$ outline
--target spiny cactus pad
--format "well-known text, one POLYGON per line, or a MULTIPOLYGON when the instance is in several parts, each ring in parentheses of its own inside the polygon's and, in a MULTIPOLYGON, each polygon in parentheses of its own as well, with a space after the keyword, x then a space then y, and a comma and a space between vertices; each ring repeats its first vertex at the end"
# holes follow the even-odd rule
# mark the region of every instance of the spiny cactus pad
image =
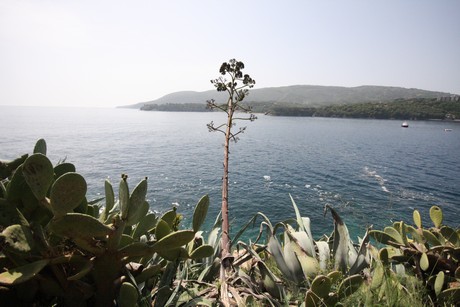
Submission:
POLYGON ((50 161, 47 157, 39 153, 37 153, 32 155, 27 158, 23 165, 22 171, 25 179, 27 183, 31 189, 36 198, 40 200, 45 198, 54 178, 54 170, 52 165, 50 161))

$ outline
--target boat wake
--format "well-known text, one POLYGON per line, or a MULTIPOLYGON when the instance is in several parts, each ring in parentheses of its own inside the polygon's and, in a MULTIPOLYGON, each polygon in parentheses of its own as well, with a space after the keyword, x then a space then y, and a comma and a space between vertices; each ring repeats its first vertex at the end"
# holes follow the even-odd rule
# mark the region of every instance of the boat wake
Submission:
POLYGON ((371 171, 367 166, 365 167, 364 168, 364 175, 368 177, 370 177, 376 180, 380 186, 382 190, 383 191, 387 193, 391 193, 390 192, 385 185, 385 184, 387 180, 385 179, 381 176, 374 170, 371 171))

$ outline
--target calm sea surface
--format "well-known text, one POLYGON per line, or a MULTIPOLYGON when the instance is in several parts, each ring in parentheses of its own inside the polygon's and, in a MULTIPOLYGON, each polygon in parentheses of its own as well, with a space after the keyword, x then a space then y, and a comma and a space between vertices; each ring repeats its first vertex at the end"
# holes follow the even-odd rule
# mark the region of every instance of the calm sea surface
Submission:
MULTIPOLYGON (((333 230, 330 214, 323 218, 323 206, 328 203, 337 208, 353 235, 363 235, 366 226, 373 223, 375 229, 401 219, 412 224, 412 209, 420 209, 425 225, 431 225, 427 211, 433 203, 442 207, 446 223, 456 228, 460 223, 460 123, 449 122, 413 121, 408 129, 400 128, 401 121, 309 118, 273 117, 261 115, 255 122, 243 122, 237 123, 248 127, 237 143, 232 143, 230 160, 230 210, 234 232, 258 211, 264 212, 274 222, 295 217, 289 196, 294 198, 302 214, 311 218, 313 235, 318 237, 333 230)), ((201 196, 209 194, 211 201, 208 224, 213 222, 220 208, 220 191, 222 174, 223 134, 207 132, 206 123, 224 123, 224 114, 202 113, 146 112, 128 109, 9 107, 0 106, 0 160, 9 160, 32 151, 37 139, 43 138, 47 141, 49 157, 55 164, 64 159, 76 165, 77 169, 87 180, 89 200, 103 196, 104 180, 108 178, 117 190, 120 174, 128 173, 130 187, 134 188, 138 181, 147 176, 149 180, 148 198, 153 211, 164 212, 174 204, 185 217, 185 223, 189 224, 193 208, 201 196)))

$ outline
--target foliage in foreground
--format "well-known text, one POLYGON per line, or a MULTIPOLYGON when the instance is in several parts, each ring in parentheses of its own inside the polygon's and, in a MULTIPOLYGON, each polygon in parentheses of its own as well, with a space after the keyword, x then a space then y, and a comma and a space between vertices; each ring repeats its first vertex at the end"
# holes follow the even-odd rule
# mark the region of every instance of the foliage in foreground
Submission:
MULTIPOLYGON (((130 306, 217 306, 222 305, 219 280, 220 260, 220 216, 205 237, 200 229, 207 213, 209 200, 206 195, 196 205, 191 229, 185 230, 180 226, 181 216, 173 209, 158 217, 150 211, 146 200, 147 178, 130 191, 126 174, 122 176, 116 198, 111 183, 105 182, 105 199, 86 201, 86 182, 71 163, 58 163, 54 167, 46 156, 46 142, 39 140, 32 155, 25 155, 12 162, 0 164, 0 266, 0 301, 9 305, 130 306)), ((357 245, 351 241, 345 222, 332 207, 326 207, 332 216, 335 231, 329 236, 324 235, 315 241, 310 229, 310 219, 302 215, 291 197, 295 218, 274 224, 262 213, 258 213, 235 236, 233 271, 226 279, 231 305, 238 306, 407 306, 454 305, 460 303, 460 230, 442 224, 442 210, 434 205, 429 212, 431 227, 423 226, 421 212, 414 210, 414 226, 399 222, 380 230, 369 229, 357 245), (260 235, 252 242, 237 241, 241 234, 259 219, 260 235)))

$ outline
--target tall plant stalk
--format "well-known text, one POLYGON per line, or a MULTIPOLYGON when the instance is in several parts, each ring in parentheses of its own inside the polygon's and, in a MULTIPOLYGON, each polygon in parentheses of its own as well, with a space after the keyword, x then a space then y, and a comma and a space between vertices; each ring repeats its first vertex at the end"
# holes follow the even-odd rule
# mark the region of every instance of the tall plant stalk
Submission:
MULTIPOLYGON (((248 94, 248 89, 253 87, 256 81, 247 74, 243 75, 244 63, 233 59, 222 64, 219 71, 222 76, 210 81, 219 92, 228 92, 228 97, 227 102, 223 104, 219 104, 214 100, 207 101, 207 108, 223 110, 227 115, 227 122, 217 126, 212 122, 207 125, 209 130, 213 132, 216 131, 222 132, 225 136, 223 165, 224 171, 222 179, 222 203, 221 207, 222 217, 221 258, 221 272, 220 277, 223 284, 225 284, 225 279, 226 273, 231 267, 233 260, 231 253, 231 246, 229 218, 229 199, 228 190, 230 141, 238 141, 238 134, 243 133, 246 127, 240 127, 237 132, 233 132, 232 128, 234 128, 236 120, 247 120, 252 121, 256 119, 256 116, 252 114, 246 117, 234 117, 235 112, 241 112, 250 113, 250 108, 242 105, 242 102, 248 94), (225 79, 225 76, 229 77, 229 80, 225 79)), ((225 295, 225 293, 220 294, 225 295)))

